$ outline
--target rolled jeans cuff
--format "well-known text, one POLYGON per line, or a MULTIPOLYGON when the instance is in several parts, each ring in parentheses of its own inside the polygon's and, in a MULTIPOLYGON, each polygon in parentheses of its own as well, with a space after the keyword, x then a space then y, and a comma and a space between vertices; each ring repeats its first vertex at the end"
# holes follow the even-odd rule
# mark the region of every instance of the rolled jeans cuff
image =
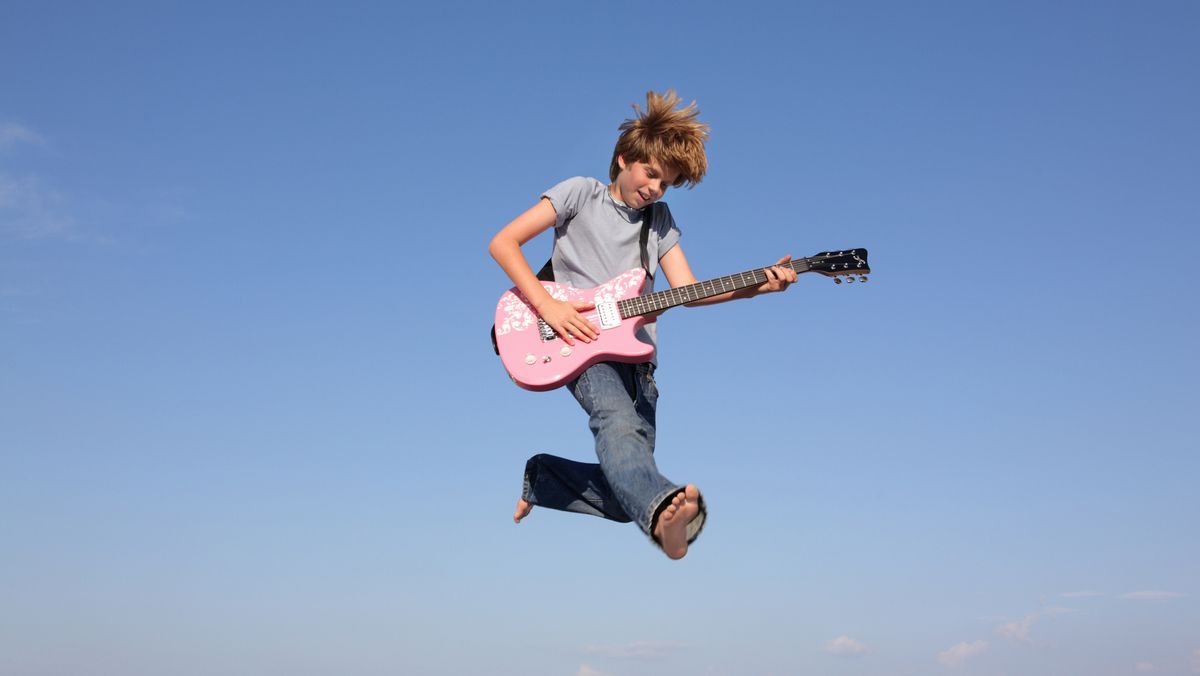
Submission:
MULTIPOLYGON (((672 501, 674 496, 686 490, 682 487, 677 487, 664 492, 656 501, 651 502, 655 506, 650 513, 650 522, 644 531, 655 546, 661 548, 661 544, 654 538, 653 529, 660 515, 672 501)), ((688 523, 686 532, 688 545, 692 544, 698 537, 703 529, 707 519, 707 509, 703 494, 698 496, 698 514, 688 523)))

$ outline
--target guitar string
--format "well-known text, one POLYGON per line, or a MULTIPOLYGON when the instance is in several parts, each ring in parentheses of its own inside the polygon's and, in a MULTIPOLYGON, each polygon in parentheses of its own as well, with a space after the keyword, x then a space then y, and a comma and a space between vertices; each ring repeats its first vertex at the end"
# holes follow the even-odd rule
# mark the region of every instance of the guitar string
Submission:
MULTIPOLYGON (((766 268, 760 268, 670 289, 645 295, 618 301, 616 305, 619 313, 623 318, 627 318, 665 309, 729 291, 735 291, 767 281, 766 268)), ((828 254, 795 260, 780 264, 801 273, 812 271, 812 263, 824 258, 858 254, 860 250, 855 249, 835 254, 828 254)))
MULTIPOLYGON (((719 294, 728 291, 734 291, 767 281, 766 267, 726 276, 619 301, 618 310, 623 317, 632 317, 719 294), (726 288, 727 283, 733 284, 732 288, 726 288), (715 289, 718 282, 721 286, 720 290, 715 289), (695 290, 701 293, 693 296, 695 290)), ((799 272, 805 272, 810 269, 809 262, 814 259, 801 259, 781 264, 799 272), (799 265, 804 265, 804 270, 796 270, 799 265)))

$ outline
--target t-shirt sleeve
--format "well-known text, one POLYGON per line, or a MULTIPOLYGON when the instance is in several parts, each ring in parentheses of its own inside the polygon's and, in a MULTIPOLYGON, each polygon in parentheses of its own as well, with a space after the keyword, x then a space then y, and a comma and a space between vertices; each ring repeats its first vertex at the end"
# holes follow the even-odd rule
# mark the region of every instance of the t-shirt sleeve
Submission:
POLYGON ((586 177, 574 177, 561 182, 545 192, 542 196, 550 201, 556 213, 555 229, 561 228, 576 215, 591 189, 590 183, 586 177))
POLYGON ((674 220, 666 203, 660 203, 659 216, 652 225, 657 236, 658 244, 657 258, 660 258, 679 242, 681 233, 674 220))

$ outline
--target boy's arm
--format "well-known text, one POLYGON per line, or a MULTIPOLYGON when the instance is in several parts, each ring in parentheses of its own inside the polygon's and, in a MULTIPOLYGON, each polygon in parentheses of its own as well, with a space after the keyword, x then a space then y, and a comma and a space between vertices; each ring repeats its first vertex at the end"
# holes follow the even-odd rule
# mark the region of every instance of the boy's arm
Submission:
POLYGON ((573 345, 572 335, 588 342, 596 338, 598 330, 577 311, 593 307, 586 303, 568 303, 552 298, 535 275, 521 251, 521 245, 553 226, 556 221, 556 212, 550 201, 544 198, 499 231, 492 239, 488 248, 489 252, 541 317, 548 324, 561 336, 568 345, 573 345))
MULTIPOLYGON (((751 287, 708 297, 684 305, 689 307, 719 303, 737 299, 749 298, 765 293, 785 291, 797 278, 797 273, 789 267, 781 266, 792 259, 789 255, 780 259, 775 266, 764 268, 768 281, 757 287, 751 287)), ((659 265, 672 288, 696 283, 698 281, 693 274, 680 245, 676 244, 659 260, 659 265)))

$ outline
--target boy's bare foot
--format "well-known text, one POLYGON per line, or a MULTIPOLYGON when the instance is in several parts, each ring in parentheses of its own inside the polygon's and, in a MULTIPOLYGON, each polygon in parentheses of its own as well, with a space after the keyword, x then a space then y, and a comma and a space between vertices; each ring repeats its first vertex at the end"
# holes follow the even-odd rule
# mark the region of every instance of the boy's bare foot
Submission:
POLYGON ((531 512, 533 505, 522 498, 519 497, 513 517, 514 523, 518 523, 531 512))
POLYGON ((654 536, 670 559, 682 559, 688 552, 687 526, 699 512, 699 491, 695 486, 688 484, 684 490, 676 494, 669 505, 660 513, 654 531, 654 536))

